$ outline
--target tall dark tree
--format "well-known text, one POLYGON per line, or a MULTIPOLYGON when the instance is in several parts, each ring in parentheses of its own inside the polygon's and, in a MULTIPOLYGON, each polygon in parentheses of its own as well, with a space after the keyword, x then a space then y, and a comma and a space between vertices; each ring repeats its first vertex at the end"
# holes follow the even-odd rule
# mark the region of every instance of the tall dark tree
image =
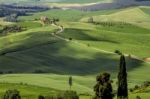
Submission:
POLYGON ((123 55, 121 55, 120 59, 120 63, 118 77, 118 88, 117 95, 118 99, 128 99, 128 89, 127 78, 126 65, 125 56, 123 55))
POLYGON ((70 90, 71 90, 73 80, 71 75, 69 78, 69 82, 70 90))
POLYGON ((113 97, 113 92, 110 78, 110 74, 108 73, 104 73, 99 75, 98 75, 96 79, 97 83, 94 87, 95 95, 94 99, 112 99, 113 97))

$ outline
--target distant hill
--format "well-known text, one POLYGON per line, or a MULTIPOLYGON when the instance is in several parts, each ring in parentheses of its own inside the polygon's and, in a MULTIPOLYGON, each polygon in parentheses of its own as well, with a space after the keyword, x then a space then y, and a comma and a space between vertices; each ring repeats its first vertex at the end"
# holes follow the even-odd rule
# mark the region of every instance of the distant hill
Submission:
POLYGON ((149 6, 150 5, 150 1, 148 0, 114 0, 114 2, 108 3, 99 3, 91 5, 79 7, 71 7, 73 8, 81 10, 90 11, 100 10, 115 9, 128 7, 133 6, 149 6))
MULTIPOLYGON (((27 3, 27 2, 33 2, 33 3, 37 3, 37 2, 56 2, 59 3, 59 2, 63 2, 63 3, 92 3, 92 2, 106 1, 106 0, 0 0, 0 3, 27 3)), ((107 1, 108 1, 108 0, 107 1)))
POLYGON ((26 13, 32 12, 36 12, 48 10, 50 8, 45 7, 33 6, 22 6, 8 5, 0 5, 0 17, 3 17, 8 15, 15 14, 18 16, 26 15, 26 13))

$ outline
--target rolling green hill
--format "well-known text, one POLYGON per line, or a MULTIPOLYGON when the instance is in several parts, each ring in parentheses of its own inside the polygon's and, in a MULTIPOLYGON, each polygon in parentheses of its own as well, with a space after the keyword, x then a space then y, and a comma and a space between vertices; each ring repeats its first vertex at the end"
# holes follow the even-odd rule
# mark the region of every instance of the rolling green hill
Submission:
MULTIPOLYGON (((34 99, 39 94, 44 94, 44 95, 57 93, 58 90, 68 90, 68 76, 71 75, 73 76, 73 89, 79 93, 86 93, 93 94, 93 86, 95 83, 95 76, 99 73, 106 71, 110 72, 114 81, 113 86, 116 91, 116 76, 118 68, 119 60, 119 56, 113 52, 118 49, 126 55, 128 74, 128 78, 129 88, 142 83, 145 81, 150 81, 150 78, 148 74, 150 70, 150 64, 141 60, 144 58, 148 58, 150 55, 150 39, 150 31, 149 27, 150 25, 150 21, 148 7, 135 7, 129 8, 103 11, 85 12, 73 10, 50 10, 45 12, 41 12, 34 14, 31 16, 24 16, 20 17, 21 21, 22 22, 12 23, 27 28, 24 32, 10 33, 4 36, 0 36, 0 71, 6 73, 11 73, 12 72, 17 74, 4 74, 0 75, 0 81, 2 86, 2 90, 0 87, 0 96, 7 89, 11 89, 15 88, 19 89, 24 97, 30 95, 34 99), (64 27, 64 31, 56 35, 54 32, 58 31, 58 27, 50 25, 43 26, 37 21, 33 20, 42 16, 47 16, 51 18, 55 17, 60 19, 60 22, 58 23, 64 27), (87 23, 87 19, 93 15, 94 21, 100 22, 102 21, 107 23, 112 22, 113 24, 112 26, 102 25, 96 25, 91 23, 87 23), (45 74, 31 74, 33 73, 47 73, 45 74), (31 89, 28 93, 27 91, 30 86, 31 89), (22 83, 26 84, 28 85, 19 85, 22 83), (122 20, 125 24, 121 24, 122 20), (28 74, 21 74, 26 73, 28 74)), ((149 97, 149 93, 144 92, 140 93, 142 99, 146 99, 149 97)), ((131 99, 134 99, 138 93, 130 95, 131 99)), ((87 97, 83 97, 80 99, 87 99, 87 97)), ((3 22, 2 20, 0 24, 4 25, 3 22)), ((5 25, 13 25, 11 23, 5 25)))
POLYGON ((146 57, 150 56, 146 53, 149 53, 149 47, 146 45, 149 45, 149 29, 147 29, 133 25, 129 24, 120 26, 121 25, 117 25, 110 27, 98 25, 94 25, 85 23, 80 23, 70 23, 65 27, 67 28, 61 36, 68 38, 71 37, 74 39, 79 41, 80 43, 89 44, 93 47, 113 52, 117 49, 122 51, 125 53, 129 54, 133 55, 132 54, 142 58, 142 57, 146 57), (141 50, 144 50, 142 53, 141 50), (140 41, 139 43, 139 39, 141 39, 140 41))
MULTIPOLYGON (((63 73, 69 74, 67 73, 76 74, 94 74, 100 71, 108 71, 112 72, 117 70, 118 60, 119 60, 119 56, 113 53, 117 49, 122 51, 127 54, 135 55, 139 57, 148 57, 149 50, 150 48, 146 46, 149 45, 149 33, 148 35, 149 30, 141 28, 135 27, 137 31, 133 30, 128 27, 124 27, 124 31, 120 31, 114 28, 113 31, 107 29, 107 28, 96 26, 91 24, 76 22, 68 23, 66 22, 62 25, 66 28, 64 32, 58 35, 66 39, 73 38, 73 40, 68 42, 55 37, 50 34, 55 31, 55 27, 48 26, 44 27, 39 27, 35 28, 19 33, 15 33, 4 37, 0 37, 1 44, 0 47, 1 48, 0 52, 1 54, 0 59, 0 64, 1 64, 0 68, 2 71, 25 72, 35 72, 36 70, 40 70, 44 72, 49 72, 58 73, 65 74, 63 73), (143 47, 145 52, 137 52, 133 49, 128 48, 128 46, 136 47, 135 49, 140 51, 143 47), (139 37, 143 36, 142 40, 143 44, 139 42, 139 37), (131 30, 131 33, 126 33, 131 30), (132 33, 136 33, 136 36, 132 33), (144 35, 141 34, 142 31, 144 35), (128 28, 128 31, 125 29, 128 28), (90 44, 90 46, 87 45, 90 44)), ((126 58, 128 59, 128 67, 130 71, 137 66, 141 66, 142 62, 135 59, 126 58)))
MULTIPOLYGON (((121 20, 125 15, 129 15, 128 13, 139 16, 128 18, 124 18, 127 23, 131 21, 137 22, 137 20, 141 20, 143 22, 149 22, 149 16, 147 15, 138 8, 129 8, 124 10, 111 10, 105 11, 85 12, 81 13, 80 11, 70 10, 65 11, 59 10, 55 10, 34 14, 33 16, 29 16, 21 17, 22 20, 29 20, 27 21, 19 22, 18 25, 25 27, 27 27, 27 31, 19 33, 12 33, 9 35, 4 37, 0 37, 1 44, 0 49, 1 56, 0 57, 0 62, 1 66, 0 67, 2 71, 25 72, 34 72, 38 70, 45 72, 62 73, 62 74, 66 73, 77 74, 91 74, 96 73, 100 71, 111 70, 110 72, 117 70, 118 60, 119 59, 118 55, 114 54, 114 50, 119 50, 128 55, 129 54, 134 57, 135 56, 141 59, 149 56, 150 47, 146 45, 150 45, 149 40, 150 35, 149 32, 150 30, 142 27, 130 24, 125 24, 120 25, 117 21, 114 21, 115 26, 108 27, 108 26, 95 25, 87 23, 77 22, 67 22, 70 21, 76 21, 85 16, 91 16, 97 14, 102 14, 99 16, 94 16, 94 21, 100 17, 107 16, 116 16, 116 18, 109 17, 109 18, 121 20), (66 20, 59 23, 65 27, 64 32, 57 35, 65 39, 72 38, 72 41, 67 42, 50 34, 54 31, 56 31, 56 27, 49 26, 43 27, 37 22, 31 21, 35 18, 39 18, 43 15, 53 18, 52 17, 62 16, 60 20, 66 20), (73 15, 73 13, 76 13, 76 16, 72 16, 68 17, 69 15, 73 15), (71 18, 74 17, 75 19, 71 18)), ((133 59, 128 58, 128 68, 132 70, 137 66, 142 66, 142 61, 137 60, 133 58, 133 59)), ((83 20, 87 18, 83 18, 83 20)), ((103 20, 103 18, 100 19, 103 20)))
MULTIPOLYGON (((106 15, 93 16, 94 20, 98 22, 99 21, 109 21, 107 22, 112 21, 113 21, 117 22, 115 21, 119 22, 117 21, 122 22, 126 22, 134 24, 144 24, 144 23, 148 25, 147 27, 148 27, 150 26, 149 22, 150 22, 149 18, 150 20, 150 16, 146 13, 148 13, 148 10, 146 10, 150 7, 145 8, 141 8, 137 7, 135 8, 128 8, 122 11, 117 12, 112 14, 106 15)), ((80 20, 86 22, 88 18, 84 18, 82 19, 80 20)))
POLYGON ((142 6, 139 8, 147 14, 150 15, 150 7, 146 6, 148 7, 142 6))
MULTIPOLYGON (((142 27, 150 29, 150 22, 149 18, 150 20, 149 11, 149 6, 145 6, 141 7, 135 7, 127 8, 117 12, 111 13, 113 14, 102 15, 98 15, 94 16, 93 14, 93 17, 94 21, 99 22, 103 21, 106 22, 104 21, 111 22, 109 21, 114 22, 123 22, 130 23, 136 25, 140 27, 142 27)), ((88 22, 87 21, 89 17, 85 17, 80 20, 80 21, 84 22, 88 22)))

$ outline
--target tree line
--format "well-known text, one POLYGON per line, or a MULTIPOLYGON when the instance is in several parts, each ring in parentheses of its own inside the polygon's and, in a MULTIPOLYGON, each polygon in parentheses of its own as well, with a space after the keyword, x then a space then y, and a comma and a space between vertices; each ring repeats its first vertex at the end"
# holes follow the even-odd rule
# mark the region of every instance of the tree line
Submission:
POLYGON ((49 10, 49 8, 47 7, 33 6, 26 6, 12 5, 5 5, 7 4, 3 5, 5 4, 2 5, 1 3, 0 8, 0 17, 3 17, 8 16, 12 14, 15 14, 19 16, 27 15, 27 13, 36 12, 49 10))

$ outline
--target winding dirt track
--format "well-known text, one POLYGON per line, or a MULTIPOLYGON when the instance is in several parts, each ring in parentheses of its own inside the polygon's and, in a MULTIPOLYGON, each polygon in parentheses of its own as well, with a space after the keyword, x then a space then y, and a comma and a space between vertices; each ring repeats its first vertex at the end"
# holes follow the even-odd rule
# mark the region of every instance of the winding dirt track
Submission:
MULTIPOLYGON (((59 39, 63 40, 67 42, 69 42, 70 40, 66 38, 64 38, 56 34, 59 34, 63 32, 64 32, 65 28, 62 26, 54 24, 51 25, 58 27, 59 30, 57 32, 53 33, 50 34, 53 36, 54 36, 59 39)), ((117 54, 113 52, 100 49, 99 48, 91 47, 91 48, 101 52, 112 54, 117 54)), ((134 59, 144 62, 150 63, 149 61, 146 61, 134 55, 132 55, 130 56, 133 60, 134 59)), ((78 44, 79 46, 79 44, 84 46, 88 46, 85 44, 81 43, 76 40, 71 40, 72 43, 78 44)), ((125 56, 129 56, 129 55, 130 54, 124 54, 125 56)))

